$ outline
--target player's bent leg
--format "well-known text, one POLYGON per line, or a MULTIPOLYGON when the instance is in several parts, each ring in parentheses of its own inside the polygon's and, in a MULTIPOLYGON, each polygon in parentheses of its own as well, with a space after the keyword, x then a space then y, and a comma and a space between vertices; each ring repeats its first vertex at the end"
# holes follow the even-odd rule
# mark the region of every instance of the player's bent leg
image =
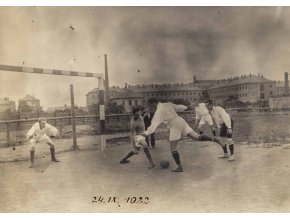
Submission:
POLYGON ((133 150, 128 153, 120 162, 120 164, 123 164, 130 163, 130 160, 127 160, 134 155, 138 155, 139 153, 140 147, 133 146, 133 150))
POLYGON ((150 136, 146 136, 145 139, 145 140, 149 147, 150 145, 150 136))
POLYGON ((149 162, 148 170, 149 169, 156 167, 155 166, 154 162, 153 161, 149 150, 148 147, 144 147, 143 149, 146 156, 149 162))
POLYGON ((229 155, 228 161, 234 161, 234 140, 233 142, 232 138, 227 138, 229 145, 230 153, 230 157, 229 155))
POLYGON ((202 141, 212 141, 217 143, 221 145, 222 146, 224 146, 224 143, 222 139, 220 138, 222 137, 215 137, 217 136, 212 137, 204 134, 200 135, 198 134, 193 130, 186 135, 193 139, 195 140, 202 141))
POLYGON ((174 140, 176 141, 170 141, 170 147, 173 158, 175 161, 177 165, 177 166, 178 167, 171 171, 174 172, 183 172, 183 167, 182 167, 179 155, 179 154, 178 150, 177 152, 178 140, 174 140))
POLYGON ((220 146, 225 147, 225 144, 223 138, 218 136, 214 136, 213 141, 219 144, 220 146))
POLYGON ((150 135, 150 140, 151 138, 150 142, 151 140, 151 147, 154 148, 155 148, 155 144, 156 146, 155 141, 155 134, 154 133, 150 135))
POLYGON ((33 168, 35 166, 34 162, 35 154, 35 146, 36 142, 35 139, 31 139, 30 142, 29 146, 30 148, 30 164, 29 168, 33 168))
POLYGON ((211 137, 207 135, 203 134, 197 134, 194 130, 190 129, 191 130, 188 130, 186 135, 191 138, 198 141, 215 141, 215 137, 211 137))
POLYGON ((120 162, 120 164, 125 164, 130 162, 128 159, 136 153, 134 151, 130 151, 120 162))
POLYGON ((50 147, 51 157, 51 161, 56 162, 60 162, 57 158, 56 160, 55 153, 55 145, 51 142, 47 142, 47 143, 50 147))
POLYGON ((189 137, 195 140, 199 140, 199 136, 201 135, 198 134, 193 130, 191 131, 186 135, 189 137))
POLYGON ((35 154, 35 150, 30 150, 30 164, 29 168, 33 168, 34 166, 34 160, 35 154))
POLYGON ((154 168, 155 166, 155 165, 152 159, 150 152, 148 148, 148 146, 145 140, 140 140, 139 143, 143 148, 144 152, 146 156, 149 161, 150 165, 149 165, 148 169, 154 168))
POLYGON ((228 161, 234 161, 235 160, 234 157, 234 144, 230 144, 232 145, 229 145, 229 147, 231 154, 228 159, 228 161))
POLYGON ((221 143, 223 151, 223 155, 218 156, 218 158, 224 159, 225 158, 229 158, 229 155, 227 149, 227 143, 225 138, 224 137, 220 137, 222 141, 222 145, 221 143))

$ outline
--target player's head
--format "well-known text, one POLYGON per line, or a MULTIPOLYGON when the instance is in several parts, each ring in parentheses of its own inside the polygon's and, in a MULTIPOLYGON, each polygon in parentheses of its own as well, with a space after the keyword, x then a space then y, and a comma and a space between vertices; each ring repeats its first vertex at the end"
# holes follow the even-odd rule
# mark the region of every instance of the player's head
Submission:
POLYGON ((40 126, 41 129, 45 127, 46 123, 46 118, 42 117, 41 116, 38 120, 38 122, 40 126))
POLYGON ((210 99, 209 99, 205 101, 205 103, 208 109, 211 110, 212 110, 213 106, 213 101, 210 99))
POLYGON ((150 98, 147 102, 148 106, 150 109, 150 111, 155 112, 157 108, 157 104, 159 103, 159 100, 155 98, 150 98))
POLYGON ((133 115, 135 119, 139 117, 141 114, 141 108, 139 107, 134 107, 132 111, 133 115))

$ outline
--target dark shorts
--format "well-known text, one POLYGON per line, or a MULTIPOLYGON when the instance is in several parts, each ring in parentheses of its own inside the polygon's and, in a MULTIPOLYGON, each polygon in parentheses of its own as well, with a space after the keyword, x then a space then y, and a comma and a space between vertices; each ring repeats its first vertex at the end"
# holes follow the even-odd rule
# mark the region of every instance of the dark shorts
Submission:
MULTIPOLYGON (((231 138, 232 136, 232 134, 228 134, 228 129, 226 125, 224 124, 226 123, 223 123, 220 130, 220 137, 222 137, 231 138)), ((234 127, 234 123, 232 119, 231 120, 231 125, 232 131, 234 127)))

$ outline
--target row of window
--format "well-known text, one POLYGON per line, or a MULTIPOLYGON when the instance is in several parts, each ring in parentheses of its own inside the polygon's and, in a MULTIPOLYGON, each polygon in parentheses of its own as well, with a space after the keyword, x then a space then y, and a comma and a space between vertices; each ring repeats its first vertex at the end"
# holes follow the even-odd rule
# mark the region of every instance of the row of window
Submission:
MULTIPOLYGON (((138 104, 138 100, 129 100, 128 102, 129 106, 135 106, 133 105, 137 106, 138 104)), ((123 105, 125 105, 125 100, 123 100, 123 105)))
POLYGON ((240 94, 228 95, 217 96, 214 98, 219 99, 226 99, 233 96, 236 97, 247 97, 247 93, 238 93, 240 94))
MULTIPOLYGON (((128 103, 129 106, 138 106, 139 104, 138 105, 138 100, 129 100, 128 103)), ((193 101, 197 99, 194 98, 185 98, 182 100, 193 101)), ((172 102, 176 99, 173 98, 168 98, 167 100, 172 102)), ((123 106, 125 106, 125 100, 122 101, 123 106)))
POLYGON ((210 89, 209 94, 212 94, 218 92, 218 93, 223 92, 236 91, 240 90, 244 90, 248 88, 247 85, 242 85, 244 86, 234 87, 228 88, 224 88, 217 90, 211 90, 210 89))
POLYGON ((160 92, 158 93, 145 93, 143 94, 145 98, 146 97, 151 97, 166 96, 191 96, 189 95, 194 96, 200 96, 200 93, 194 92, 160 92))

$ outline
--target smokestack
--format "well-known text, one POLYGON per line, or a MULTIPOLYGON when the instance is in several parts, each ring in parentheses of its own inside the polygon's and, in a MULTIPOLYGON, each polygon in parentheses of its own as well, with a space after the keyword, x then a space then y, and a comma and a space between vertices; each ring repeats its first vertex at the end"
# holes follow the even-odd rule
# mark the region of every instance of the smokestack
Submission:
POLYGON ((109 78, 108 73, 107 58, 107 54, 104 55, 105 63, 105 85, 106 101, 106 105, 108 106, 110 102, 110 98, 109 87, 109 78))
POLYGON ((285 86, 285 95, 289 95, 289 89, 288 76, 288 72, 285 72, 284 76, 285 86))

